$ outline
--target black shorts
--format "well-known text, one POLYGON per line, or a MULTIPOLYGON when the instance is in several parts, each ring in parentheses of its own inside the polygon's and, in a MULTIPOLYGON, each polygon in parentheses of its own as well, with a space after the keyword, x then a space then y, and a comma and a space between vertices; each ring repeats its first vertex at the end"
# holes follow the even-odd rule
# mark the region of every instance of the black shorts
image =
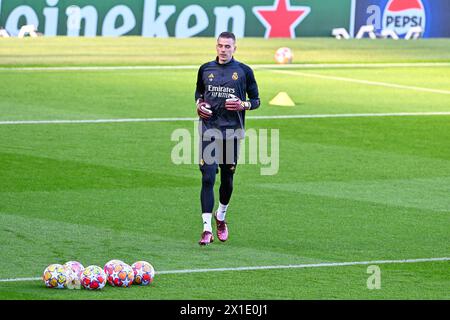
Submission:
POLYGON ((226 165, 236 167, 238 162, 240 149, 240 143, 241 139, 236 138, 223 140, 224 139, 215 139, 213 136, 209 139, 205 139, 206 141, 200 138, 199 159, 199 163, 200 169, 205 166, 212 166, 216 167, 226 165))

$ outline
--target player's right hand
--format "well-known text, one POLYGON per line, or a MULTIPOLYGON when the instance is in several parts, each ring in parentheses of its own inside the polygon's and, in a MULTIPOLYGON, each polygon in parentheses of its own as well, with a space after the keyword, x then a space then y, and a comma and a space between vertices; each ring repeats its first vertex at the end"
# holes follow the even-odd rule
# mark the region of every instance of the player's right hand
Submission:
POLYGON ((212 115, 212 113, 211 106, 206 102, 202 99, 198 99, 196 104, 197 106, 197 113, 201 118, 206 120, 210 118, 212 115))

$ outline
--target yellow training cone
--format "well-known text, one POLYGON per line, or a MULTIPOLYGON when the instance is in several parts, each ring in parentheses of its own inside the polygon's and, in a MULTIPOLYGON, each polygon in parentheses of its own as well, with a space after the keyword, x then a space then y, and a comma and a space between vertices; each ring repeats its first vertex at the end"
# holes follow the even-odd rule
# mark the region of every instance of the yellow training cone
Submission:
POLYGON ((286 92, 279 92, 269 103, 270 105, 287 106, 295 106, 295 104, 291 98, 290 98, 286 92))

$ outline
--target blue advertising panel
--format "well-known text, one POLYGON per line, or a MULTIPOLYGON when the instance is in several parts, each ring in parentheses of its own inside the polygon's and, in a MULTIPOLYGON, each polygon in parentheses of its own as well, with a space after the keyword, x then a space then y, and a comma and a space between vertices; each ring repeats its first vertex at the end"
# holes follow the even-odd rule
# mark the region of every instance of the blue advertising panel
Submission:
POLYGON ((356 34, 361 26, 366 25, 375 25, 375 33, 379 34, 383 30, 392 30, 401 37, 404 37, 410 28, 420 26, 424 30, 423 37, 427 38, 446 37, 450 37, 450 1, 446 0, 355 0, 355 10, 354 33, 356 34))

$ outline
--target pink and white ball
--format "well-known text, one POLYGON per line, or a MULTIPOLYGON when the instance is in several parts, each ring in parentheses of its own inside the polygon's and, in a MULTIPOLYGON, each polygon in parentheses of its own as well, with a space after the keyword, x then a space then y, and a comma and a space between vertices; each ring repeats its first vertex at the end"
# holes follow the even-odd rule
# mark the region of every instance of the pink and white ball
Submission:
POLYGON ((134 283, 138 285, 142 285, 144 286, 149 285, 153 282, 155 274, 155 270, 151 264, 145 261, 138 261, 134 263, 133 263, 131 267, 132 267, 134 274, 134 283))
POLYGON ((84 271, 84 267, 80 262, 76 261, 69 261, 64 264, 64 267, 66 267, 73 271, 78 277, 81 277, 82 272, 84 271))
POLYGON ((101 267, 94 265, 92 265, 85 268, 81 275, 81 285, 85 288, 91 290, 96 290, 101 289, 105 286, 106 282, 106 277, 105 273, 101 267))
POLYGON ((286 47, 282 47, 278 49, 277 50, 274 57, 276 62, 280 64, 288 64, 292 63, 294 55, 291 49, 286 47))

